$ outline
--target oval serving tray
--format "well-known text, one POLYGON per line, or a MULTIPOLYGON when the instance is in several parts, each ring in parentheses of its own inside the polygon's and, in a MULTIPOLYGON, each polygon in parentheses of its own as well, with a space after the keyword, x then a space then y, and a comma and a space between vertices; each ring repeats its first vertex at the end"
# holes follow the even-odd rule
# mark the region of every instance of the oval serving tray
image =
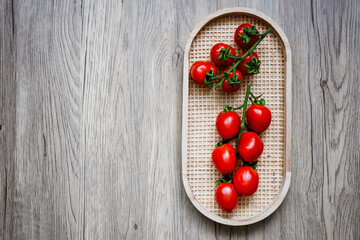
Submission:
MULTIPOLYGON (((212 13, 200 22, 191 33, 184 52, 182 147, 182 174, 184 187, 188 196, 193 204, 202 214, 215 221, 223 224, 237 226, 252 224, 265 218, 275 211, 284 199, 289 188, 291 175, 291 54, 289 42, 277 23, 261 12, 247 8, 229 8, 212 13), (239 197, 238 205, 231 214, 221 211, 214 198, 214 182, 223 176, 213 166, 211 155, 215 145, 220 139, 216 131, 215 123, 218 113, 222 111, 225 105, 234 106, 239 106, 244 102, 245 90, 247 83, 252 83, 251 91, 257 94, 264 93, 266 104, 272 112, 272 122, 268 130, 260 135, 264 143, 264 151, 257 165, 257 170, 259 174, 259 189, 252 197, 239 197), (246 77, 239 91, 233 94, 228 94, 202 86, 197 85, 190 79, 189 70, 194 62, 200 60, 210 60, 210 50, 213 45, 220 42, 226 43, 234 47, 237 53, 241 52, 234 42, 234 32, 239 25, 246 22, 255 25, 261 34, 272 26, 273 30, 255 49, 261 61, 260 73, 254 76, 246 77)), ((235 146, 235 140, 231 143, 235 146)))

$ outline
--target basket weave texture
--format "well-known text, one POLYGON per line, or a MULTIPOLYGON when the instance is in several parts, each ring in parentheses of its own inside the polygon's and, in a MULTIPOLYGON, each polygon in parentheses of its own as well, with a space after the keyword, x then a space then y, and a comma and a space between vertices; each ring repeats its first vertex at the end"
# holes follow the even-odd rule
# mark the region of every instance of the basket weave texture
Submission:
MULTIPOLYGON (((196 200, 209 211, 225 218, 237 220, 248 218, 256 215, 263 211, 274 199, 280 190, 284 177, 284 149, 285 145, 284 141, 285 71, 285 62, 282 43, 276 33, 271 31, 255 50, 261 61, 260 73, 254 76, 243 77, 243 82, 239 91, 233 94, 223 93, 219 90, 212 90, 204 86, 197 85, 189 78, 188 107, 187 175, 189 186, 196 200), (215 200, 214 196, 215 192, 214 188, 216 180, 222 178, 222 174, 217 171, 212 162, 211 155, 216 143, 221 139, 216 130, 215 124, 217 115, 223 110, 226 105, 237 107, 241 105, 244 101, 246 86, 250 82, 252 86, 251 90, 255 95, 264 94, 266 105, 272 112, 272 121, 268 130, 260 135, 264 143, 264 150, 257 165, 257 170, 259 174, 259 189, 252 197, 239 197, 238 207, 230 214, 220 209, 215 200)), ((190 48, 189 59, 189 69, 196 60, 210 60, 210 50, 213 45, 220 42, 226 43, 235 48, 237 55, 243 51, 236 46, 234 39, 234 32, 241 23, 249 23, 256 26, 260 33, 265 32, 269 27, 255 17, 238 14, 230 14, 211 21, 202 28, 195 38, 190 48)), ((242 117, 242 110, 235 111, 242 117)), ((235 148, 235 140, 230 142, 235 148)), ((237 165, 241 165, 240 159, 237 165)), ((220 72, 225 69, 221 68, 220 72)))

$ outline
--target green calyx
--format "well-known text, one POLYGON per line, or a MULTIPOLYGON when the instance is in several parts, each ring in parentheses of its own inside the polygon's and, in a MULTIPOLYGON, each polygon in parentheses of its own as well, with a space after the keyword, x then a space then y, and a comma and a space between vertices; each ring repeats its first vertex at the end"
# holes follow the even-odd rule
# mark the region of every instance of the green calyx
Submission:
MULTIPOLYGON (((232 179, 228 180, 227 180, 223 178, 224 179, 220 179, 215 182, 215 190, 218 186, 219 185, 223 183, 232 183, 232 179)), ((229 178, 226 174, 225 178, 229 178)))
POLYGON ((234 76, 236 77, 229 78, 228 81, 229 85, 233 86, 234 88, 241 83, 241 81, 237 75, 234 76))
POLYGON ((244 44, 248 44, 253 36, 257 36, 260 35, 258 31, 255 26, 250 27, 252 28, 244 27, 244 32, 241 36, 241 34, 238 34, 239 39, 240 38, 243 38, 243 42, 244 44))
POLYGON ((230 47, 227 48, 226 49, 224 48, 220 49, 220 54, 217 59, 218 60, 223 60, 225 63, 229 58, 232 59, 239 59, 241 58, 235 55, 233 55, 229 53, 230 49, 230 47))
POLYGON ((258 162, 258 160, 251 162, 249 162, 243 161, 244 166, 249 166, 254 170, 256 170, 256 165, 258 162))
POLYGON ((212 68, 210 71, 206 73, 204 81, 211 89, 213 87, 214 79, 213 80, 214 75, 214 71, 212 68))
POLYGON ((231 111, 235 110, 234 109, 233 107, 226 105, 223 111, 221 112, 225 113, 231 111))
POLYGON ((243 105, 240 106, 236 108, 226 105, 223 111, 221 112, 224 113, 231 111, 237 110, 243 108, 243 105))
POLYGON ((245 63, 244 65, 247 69, 249 74, 258 74, 259 72, 259 66, 261 65, 261 61, 254 57, 253 58, 251 53, 251 61, 245 63))
POLYGON ((225 62, 227 61, 229 57, 229 53, 230 47, 229 47, 225 49, 224 48, 220 49, 220 54, 217 59, 218 60, 223 60, 225 62))
POLYGON ((214 83, 215 83, 216 80, 224 76, 223 74, 221 75, 214 75, 214 71, 212 68, 210 71, 206 73, 204 81, 209 87, 210 88, 212 88, 214 83))
POLYGON ((232 86, 234 88, 241 83, 241 79, 236 75, 235 74, 235 68, 237 65, 236 66, 234 65, 229 71, 225 71, 223 74, 224 77, 223 78, 220 83, 215 86, 215 90, 216 89, 220 87, 221 91, 222 90, 222 86, 224 82, 227 78, 228 82, 228 84, 232 86), (231 78, 229 75, 232 71, 233 75, 231 78))
POLYGON ((224 144, 223 141, 219 141, 215 146, 215 147, 219 147, 223 145, 224 144))
POLYGON ((260 97, 264 94, 260 94, 260 95, 256 97, 253 93, 250 92, 251 95, 250 100, 253 103, 251 104, 257 105, 264 106, 266 102, 264 98, 262 98, 260 97), (260 98, 262 99, 259 99, 260 98))

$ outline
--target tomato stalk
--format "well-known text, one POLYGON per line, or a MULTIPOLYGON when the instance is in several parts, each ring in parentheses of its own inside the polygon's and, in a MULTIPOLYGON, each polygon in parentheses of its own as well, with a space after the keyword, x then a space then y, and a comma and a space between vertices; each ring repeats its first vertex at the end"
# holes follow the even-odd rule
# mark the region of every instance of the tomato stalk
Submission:
MULTIPOLYGON (((238 65, 250 54, 252 54, 252 53, 259 43, 265 38, 268 33, 272 31, 272 28, 270 28, 263 34, 261 34, 261 36, 257 42, 243 55, 240 57, 233 55, 232 55, 228 53, 228 49, 223 49, 225 50, 221 52, 225 54, 219 55, 224 57, 238 59, 238 61, 231 67, 229 71, 225 71, 224 73, 225 77, 222 79, 220 83, 215 86, 215 89, 219 88, 222 89, 222 86, 225 80, 228 79, 229 83, 229 84, 234 86, 240 83, 241 82, 239 78, 238 80, 237 77, 235 74, 235 70, 238 65), (235 79, 229 78, 228 76, 233 70, 233 76, 235 76, 235 79)), ((255 64, 257 66, 261 65, 257 62, 255 64)), ((253 67, 253 64, 250 66, 253 67)))
POLYGON ((238 144, 239 144, 242 133, 245 127, 245 120, 246 116, 247 104, 249 98, 251 85, 252 84, 248 84, 246 93, 244 103, 242 106, 243 106, 243 115, 241 120, 240 129, 238 135, 238 139, 236 149, 237 147, 237 153, 238 151, 238 144))

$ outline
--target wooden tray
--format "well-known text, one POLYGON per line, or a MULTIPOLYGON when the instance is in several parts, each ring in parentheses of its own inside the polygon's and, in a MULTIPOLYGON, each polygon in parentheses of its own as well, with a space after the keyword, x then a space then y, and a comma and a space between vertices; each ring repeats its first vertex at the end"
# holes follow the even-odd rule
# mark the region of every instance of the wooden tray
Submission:
POLYGON ((223 224, 236 226, 252 224, 265 218, 277 209, 286 195, 290 184, 291 172, 291 54, 289 42, 277 23, 261 12, 246 8, 231 8, 214 12, 201 21, 192 32, 186 45, 184 54, 183 93, 183 120, 182 143, 182 172, 184 188, 191 201, 198 210, 210 219, 223 224), (265 93, 266 104, 272 112, 272 123, 268 130, 260 136, 264 143, 264 151, 257 165, 257 170, 259 174, 259 189, 252 197, 239 197, 238 207, 230 214, 223 211, 218 207, 214 197, 214 189, 215 181, 223 176, 214 167, 211 158, 211 154, 217 141, 220 140, 215 127, 216 116, 222 111, 225 105, 240 106, 244 100, 246 84, 251 83, 253 92, 257 94, 265 93), (262 33, 272 26, 273 31, 261 42, 255 50, 262 62, 259 75, 246 77, 239 91, 234 94, 228 94, 197 85, 190 79, 189 70, 192 64, 198 60, 210 60, 210 49, 215 43, 224 42, 234 47, 238 54, 240 50, 233 41, 234 30, 241 24, 247 22, 255 26, 262 33))

